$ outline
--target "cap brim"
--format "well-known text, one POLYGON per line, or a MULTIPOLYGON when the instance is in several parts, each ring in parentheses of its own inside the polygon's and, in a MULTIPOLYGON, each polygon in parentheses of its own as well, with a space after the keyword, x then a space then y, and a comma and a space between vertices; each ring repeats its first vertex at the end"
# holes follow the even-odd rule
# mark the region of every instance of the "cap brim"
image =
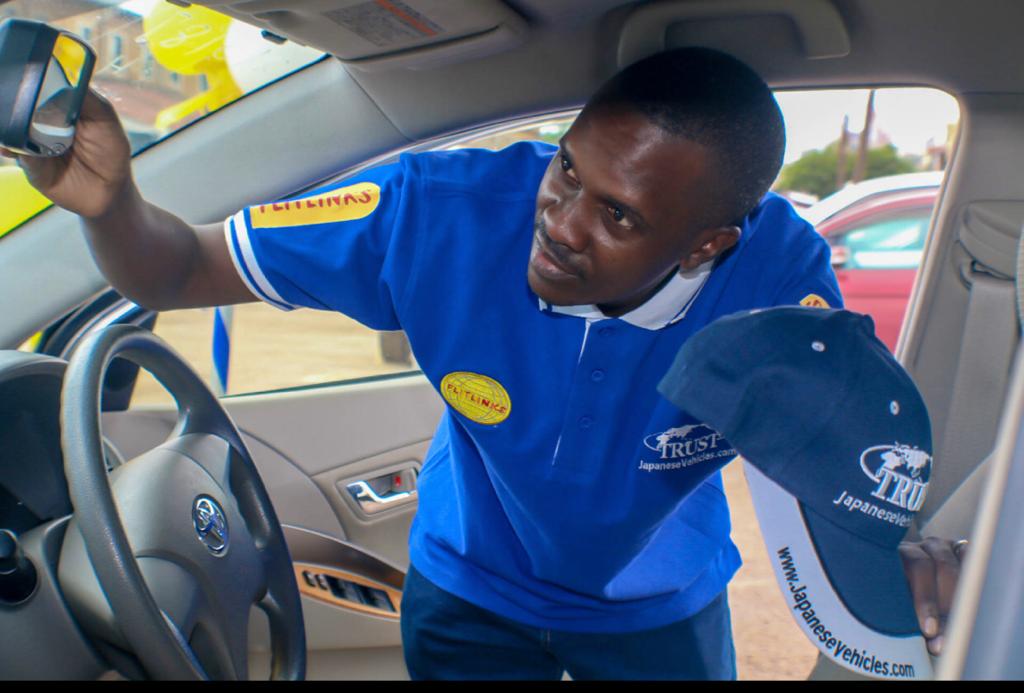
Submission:
MULTIPOLYGON (((799 507, 818 558, 833 589, 851 614, 867 627, 879 633, 901 637, 919 635, 920 631, 911 595, 901 560, 895 548, 885 548, 865 540, 837 525, 802 502, 799 507)), ((839 503, 842 509, 844 496, 840 496, 839 503)), ((848 509, 844 512, 859 512, 848 509)))
MULTIPOLYGON (((919 633, 897 634, 899 628, 884 628, 885 632, 869 626, 855 615, 856 603, 848 607, 829 574, 838 575, 855 560, 864 568, 853 575, 848 572, 837 581, 846 589, 845 597, 861 600, 869 598, 866 589, 851 589, 851 581, 856 579, 878 586, 878 593, 887 592, 894 579, 905 587, 905 580, 897 555, 838 528, 823 528, 827 520, 805 514, 798 500, 744 459, 744 470, 761 530, 779 587, 799 628, 821 653, 842 667, 867 676, 885 679, 932 679, 932 664, 924 639, 919 633), (822 545, 828 547, 823 558, 815 548, 814 534, 822 545), (808 528, 807 516, 814 528, 808 528), (842 535, 828 536, 831 531, 842 535)), ((898 610, 900 625, 905 622, 905 603, 898 610)))

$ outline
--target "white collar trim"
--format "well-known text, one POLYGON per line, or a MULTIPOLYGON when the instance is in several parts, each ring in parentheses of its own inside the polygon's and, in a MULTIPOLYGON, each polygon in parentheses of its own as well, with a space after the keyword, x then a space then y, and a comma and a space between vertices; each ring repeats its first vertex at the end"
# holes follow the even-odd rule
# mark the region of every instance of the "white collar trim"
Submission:
MULTIPOLYGON (((634 326, 650 330, 657 330, 679 321, 684 317, 710 275, 714 261, 707 262, 688 272, 677 272, 668 283, 644 303, 631 311, 618 318, 634 326)), ((593 322, 610 318, 595 305, 554 306, 538 298, 540 310, 583 318, 593 322)))

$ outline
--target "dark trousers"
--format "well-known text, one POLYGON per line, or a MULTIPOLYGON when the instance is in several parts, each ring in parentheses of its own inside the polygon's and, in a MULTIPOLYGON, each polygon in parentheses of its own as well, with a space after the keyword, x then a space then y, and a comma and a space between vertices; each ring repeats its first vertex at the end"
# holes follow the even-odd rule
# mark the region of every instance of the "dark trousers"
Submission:
POLYGON ((413 680, 498 679, 559 680, 565 671, 575 680, 624 680, 735 679, 736 671, 728 602, 725 590, 695 616, 657 629, 626 633, 574 633, 527 626, 487 611, 438 588, 410 566, 404 587, 401 614, 401 628, 406 665, 413 680))

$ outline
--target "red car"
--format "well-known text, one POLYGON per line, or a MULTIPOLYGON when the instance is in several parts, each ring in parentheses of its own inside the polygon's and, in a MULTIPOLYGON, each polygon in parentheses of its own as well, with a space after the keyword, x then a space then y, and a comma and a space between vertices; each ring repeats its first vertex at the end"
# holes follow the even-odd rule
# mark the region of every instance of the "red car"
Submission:
POLYGON ((874 319, 877 336, 894 352, 921 255, 943 173, 936 171, 876 178, 849 186, 800 212, 827 239, 832 250, 832 262, 846 306, 850 310, 870 315, 874 319))

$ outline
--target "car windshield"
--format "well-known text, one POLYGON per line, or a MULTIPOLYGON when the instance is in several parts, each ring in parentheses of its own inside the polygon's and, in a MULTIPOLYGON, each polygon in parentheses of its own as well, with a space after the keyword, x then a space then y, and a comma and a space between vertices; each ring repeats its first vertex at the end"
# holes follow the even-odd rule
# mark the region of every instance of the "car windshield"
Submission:
MULTIPOLYGON (((185 8, 160 0, 68 0, 61 2, 40 2, 36 0, 16 0, 0 5, 0 20, 12 17, 41 21, 79 36, 95 50, 97 59, 91 85, 113 102, 136 153, 214 111, 275 80, 324 57, 321 51, 263 36, 260 29, 196 4, 185 8)), ((0 158, 0 199, 6 201, 0 210, 0 237, 50 206, 50 202, 30 187, 20 169, 10 159, 0 158)))

